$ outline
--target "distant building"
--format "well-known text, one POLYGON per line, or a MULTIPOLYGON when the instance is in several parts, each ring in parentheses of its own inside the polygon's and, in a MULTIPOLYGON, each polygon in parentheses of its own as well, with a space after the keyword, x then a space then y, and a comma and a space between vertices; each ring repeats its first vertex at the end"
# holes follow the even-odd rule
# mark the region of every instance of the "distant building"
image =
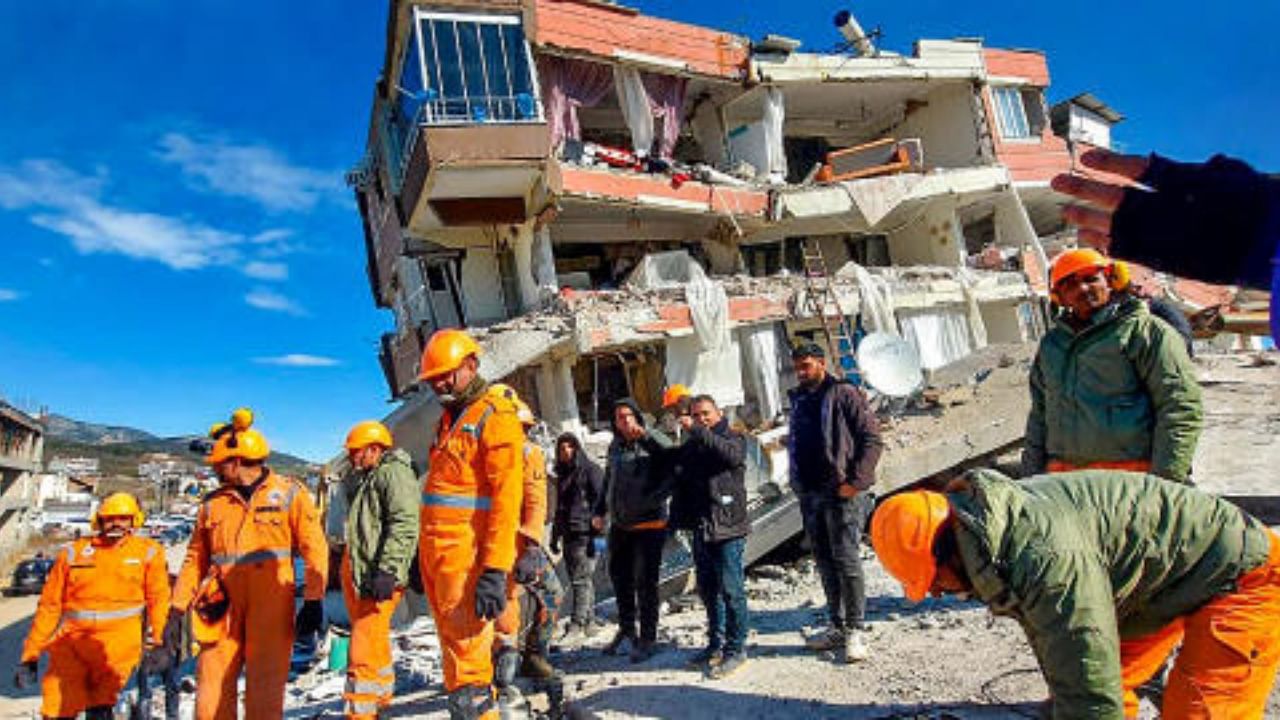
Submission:
POLYGON ((95 477, 100 475, 100 463, 97 458, 85 457, 65 457, 56 456, 48 464, 48 471, 70 477, 95 477))
POLYGON ((38 420, 0 401, 0 561, 4 560, 23 545, 32 530, 31 524, 34 514, 31 510, 36 494, 33 474, 39 471, 43 453, 43 427, 38 420))

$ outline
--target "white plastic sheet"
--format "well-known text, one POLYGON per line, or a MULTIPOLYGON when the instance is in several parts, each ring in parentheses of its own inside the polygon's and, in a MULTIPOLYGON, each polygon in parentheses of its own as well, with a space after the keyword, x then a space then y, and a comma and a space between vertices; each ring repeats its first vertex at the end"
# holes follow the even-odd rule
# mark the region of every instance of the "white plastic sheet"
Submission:
POLYGON ((775 325, 767 324, 741 328, 738 332, 741 354, 744 386, 749 397, 754 400, 760 420, 767 420, 776 416, 782 411, 781 368, 778 338, 775 325))
POLYGON ((632 137, 634 151, 640 154, 647 154, 651 151, 655 136, 653 116, 648 97, 638 70, 632 67, 615 66, 614 71, 615 89, 624 118, 632 137))
POLYGON ((895 314, 895 310, 890 281, 885 278, 874 276, 865 268, 851 261, 840 270, 839 274, 853 273, 857 281, 860 296, 861 310, 864 328, 870 332, 884 332, 895 336, 899 335, 895 314))
POLYGON ((783 140, 783 128, 785 117, 785 105, 783 93, 780 89, 770 86, 766 91, 764 101, 763 121, 769 164, 768 171, 769 181, 773 183, 784 183, 788 170, 783 140))
POLYGON ((922 367, 928 370, 936 369, 967 356, 975 349, 971 340, 967 311, 960 308, 937 308, 926 311, 904 311, 899 313, 899 319, 905 339, 914 346, 919 354, 922 367))
POLYGON ((700 265, 684 250, 646 254, 632 271, 627 280, 628 284, 643 290, 665 289, 685 286, 694 281, 706 280, 706 276, 700 265))
MULTIPOLYGON (((668 385, 676 383, 685 384, 695 392, 710 394, 722 406, 737 406, 742 404, 744 396, 739 347, 729 330, 728 299, 722 286, 706 277, 699 266, 682 251, 688 280, 685 284, 686 301, 690 308, 694 332, 692 336, 670 339, 667 344, 666 380, 668 385)), ((653 256, 648 256, 637 271, 647 270, 651 272, 661 269, 668 271, 667 277, 680 275, 679 257, 666 257, 649 262, 653 256)))

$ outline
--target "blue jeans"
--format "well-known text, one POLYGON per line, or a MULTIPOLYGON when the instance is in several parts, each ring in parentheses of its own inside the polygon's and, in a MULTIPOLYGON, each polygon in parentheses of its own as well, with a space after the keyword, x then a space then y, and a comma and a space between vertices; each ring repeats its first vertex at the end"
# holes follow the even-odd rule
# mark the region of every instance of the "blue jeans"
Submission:
POLYGON ((746 537, 714 542, 704 540, 699 531, 693 533, 693 554, 699 594, 706 609, 708 621, 708 648, 722 651, 726 656, 744 651, 748 629, 748 612, 744 578, 743 555, 746 537))

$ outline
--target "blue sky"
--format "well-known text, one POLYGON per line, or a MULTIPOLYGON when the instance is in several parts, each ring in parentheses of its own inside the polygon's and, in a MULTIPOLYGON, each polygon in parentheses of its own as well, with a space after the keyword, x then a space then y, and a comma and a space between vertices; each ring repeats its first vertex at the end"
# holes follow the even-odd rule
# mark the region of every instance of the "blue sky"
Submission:
MULTIPOLYGON (((392 327, 391 313, 374 309, 365 278, 360 220, 341 175, 362 153, 372 86, 382 60, 386 5, 382 0, 314 0, 307 4, 139 0, 88 0, 77 3, 0 3, 0 299, 0 394, 26 407, 41 406, 79 419, 135 426, 163 435, 198 432, 239 404, 255 407, 261 427, 278 448, 318 460, 332 456, 350 423, 389 410, 376 354, 377 337, 392 327)), ((1280 3, 964 3, 921 0, 854 5, 865 28, 882 27, 885 48, 906 52, 917 37, 981 36, 992 46, 1041 48, 1049 54, 1053 101, 1089 89, 1129 116, 1116 135, 1131 150, 1157 149, 1192 160, 1222 151, 1280 171, 1280 143, 1273 128, 1280 111, 1280 56, 1269 30, 1280 23, 1280 3)), ((758 37, 768 31, 801 38, 808 49, 830 49, 837 38, 829 20, 842 3, 648 0, 630 3, 649 13, 758 37)))

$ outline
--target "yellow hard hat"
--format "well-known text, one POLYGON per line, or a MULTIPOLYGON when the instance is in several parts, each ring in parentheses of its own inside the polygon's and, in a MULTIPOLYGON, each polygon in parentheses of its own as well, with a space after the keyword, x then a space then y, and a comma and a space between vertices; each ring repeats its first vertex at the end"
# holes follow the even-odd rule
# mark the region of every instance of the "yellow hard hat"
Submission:
POLYGON ((508 399, 515 405, 518 420, 525 426, 532 426, 537 423, 537 419, 530 406, 518 396, 513 387, 503 383, 495 383, 490 386, 490 391, 499 394, 508 399))
POLYGON ((426 344, 421 357, 419 380, 428 380, 442 376, 457 369, 467 357, 481 354, 481 347, 470 335, 458 329, 444 329, 434 333, 426 344))
POLYGON ((205 460, 208 465, 216 465, 232 458, 239 458, 251 461, 262 461, 268 457, 270 451, 268 442, 260 432, 251 428, 241 431, 232 431, 224 433, 215 443, 210 453, 206 456, 205 460))
POLYGON ((145 517, 135 497, 129 493, 119 492, 108 496, 104 499, 91 519, 91 526, 95 532, 99 530, 101 525, 100 518, 105 517, 132 517, 134 528, 142 527, 145 517))
POLYGON ((394 444, 391 432, 383 423, 373 420, 367 420, 356 424, 349 432, 346 438, 345 445, 346 450, 351 451, 361 449, 370 445, 380 445, 385 448, 391 448, 394 444))

